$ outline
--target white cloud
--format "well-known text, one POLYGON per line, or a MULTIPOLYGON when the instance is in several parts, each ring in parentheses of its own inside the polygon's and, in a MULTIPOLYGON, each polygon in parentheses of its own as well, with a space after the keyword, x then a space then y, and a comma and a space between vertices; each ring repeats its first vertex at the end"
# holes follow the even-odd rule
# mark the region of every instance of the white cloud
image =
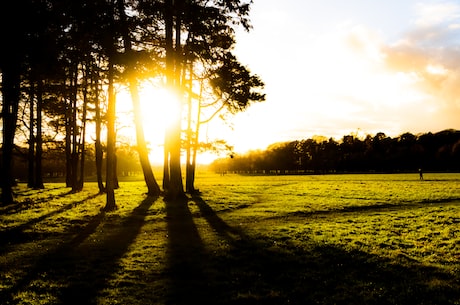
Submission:
POLYGON ((416 16, 415 22, 416 26, 426 27, 430 27, 435 25, 444 24, 450 24, 460 19, 460 4, 453 2, 444 2, 440 3, 418 3, 415 8, 416 16))

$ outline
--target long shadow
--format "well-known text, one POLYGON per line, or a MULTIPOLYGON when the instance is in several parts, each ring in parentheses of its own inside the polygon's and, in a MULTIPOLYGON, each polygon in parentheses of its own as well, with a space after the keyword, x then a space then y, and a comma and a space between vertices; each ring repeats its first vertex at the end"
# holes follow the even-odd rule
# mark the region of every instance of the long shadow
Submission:
POLYGON ((68 253, 68 260, 57 273, 58 276, 65 279, 69 279, 67 288, 61 291, 61 300, 62 304, 97 304, 97 295, 107 286, 111 276, 119 270, 119 260, 124 255, 139 233, 141 228, 145 223, 145 218, 149 209, 158 198, 149 196, 141 202, 123 222, 102 240, 96 245, 89 246, 85 249, 81 249, 75 256, 73 253, 68 253), (85 270, 76 270, 69 272, 67 266, 70 264, 77 268, 80 261, 92 267, 85 270), (92 253, 88 261, 87 253, 92 253), (62 271, 67 271, 67 274, 62 274, 62 271))
POLYGON ((97 193, 89 196, 81 200, 72 202, 61 207, 60 208, 40 216, 27 222, 15 227, 0 232, 0 255, 6 251, 6 245, 12 245, 34 240, 37 234, 33 232, 23 232, 26 230, 32 228, 36 224, 48 218, 53 216, 67 211, 75 207, 84 203, 88 200, 95 198, 101 194, 97 193))
POLYGON ((193 196, 192 199, 198 207, 202 215, 206 220, 209 224, 213 230, 215 232, 221 237, 229 241, 233 242, 242 238, 249 238, 240 230, 230 226, 220 218, 217 214, 201 197, 197 196, 193 196))
POLYGON ((16 192, 15 195, 21 195, 26 197, 26 200, 20 202, 16 202, 12 204, 5 206, 0 206, 0 214, 4 215, 7 214, 11 214, 19 212, 23 210, 42 203, 47 202, 54 199, 66 196, 70 194, 67 187, 56 187, 52 188, 44 189, 38 192, 34 193, 34 195, 50 192, 48 191, 53 190, 62 189, 64 190, 61 194, 51 195, 31 201, 27 196, 22 194, 25 192, 16 192))
POLYGON ((19 291, 29 284, 41 274, 53 268, 53 262, 58 262, 70 252, 85 240, 92 234, 94 233, 104 218, 104 212, 102 211, 88 220, 87 224, 75 237, 64 243, 58 248, 51 253, 47 253, 43 256, 37 259, 35 263, 28 271, 26 275, 16 282, 14 286, 9 289, 0 292, 0 300, 3 300, 7 304, 13 304, 13 296, 19 291))
POLYGON ((29 270, 27 274, 10 289, 1 292, 0 300, 5 300, 6 304, 13 303, 13 295, 46 273, 46 280, 55 285, 57 299, 53 304, 97 304, 97 294, 107 286, 107 282, 110 278, 119 268, 119 260, 125 253, 138 234, 145 221, 145 217, 149 208, 155 201, 157 197, 148 197, 137 206, 130 215, 119 224, 110 228, 114 231, 104 234, 104 239, 96 243, 82 244, 86 239, 96 231, 107 215, 102 211, 91 219, 83 230, 71 240, 63 244, 54 251, 37 260, 34 267, 29 270))
POLYGON ((438 199, 418 201, 417 202, 397 203, 393 204, 389 203, 374 204, 368 205, 353 206, 349 206, 341 208, 330 209, 326 210, 304 211, 300 211, 288 212, 284 214, 274 216, 268 218, 278 218, 281 216, 288 216, 311 217, 316 216, 341 214, 352 213, 391 211, 406 210, 417 209, 421 208, 442 206, 446 204, 460 204, 460 198, 452 198, 450 199, 438 199))
POLYGON ((205 251, 203 243, 193 219, 192 215, 188 207, 186 199, 166 202, 168 242, 167 255, 168 265, 166 273, 170 281, 170 288, 167 297, 167 304, 202 304, 206 303, 206 295, 208 283, 202 271, 207 255, 205 251))
POLYGON ((418 265, 414 263, 391 260, 357 250, 348 250, 332 245, 317 243, 310 239, 303 240, 301 245, 282 239, 253 236, 230 226, 199 196, 191 199, 196 203, 203 217, 218 236, 226 240, 231 246, 229 250, 206 257, 201 264, 205 271, 203 277, 207 279, 209 284, 203 298, 215 304, 430 304, 457 304, 460 299, 459 275, 448 274, 439 269, 418 265), (455 283, 450 285, 441 283, 455 283))

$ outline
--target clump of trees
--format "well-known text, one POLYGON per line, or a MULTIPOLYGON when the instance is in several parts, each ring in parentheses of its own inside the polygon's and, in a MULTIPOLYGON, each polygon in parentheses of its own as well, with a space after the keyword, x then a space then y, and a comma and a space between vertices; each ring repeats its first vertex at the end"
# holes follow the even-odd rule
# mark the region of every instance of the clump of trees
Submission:
POLYGON ((242 155, 235 155, 230 158, 217 159, 211 166, 216 171, 230 171, 260 173, 323 173, 346 172, 391 172, 414 171, 420 168, 429 171, 460 171, 460 131, 450 129, 435 133, 427 133, 416 135, 408 132, 394 138, 387 136, 381 132, 361 138, 355 135, 345 135, 339 142, 332 138, 318 137, 295 141, 273 144, 265 150, 257 151, 251 151, 242 155))
POLYGON ((136 130, 137 152, 149 195, 158 196, 164 192, 166 198, 173 200, 184 197, 180 156, 183 150, 187 151, 187 191, 193 192, 195 156, 199 147, 198 134, 200 125, 217 113, 226 110, 231 113, 244 110, 253 102, 263 101, 265 97, 261 91, 264 85, 260 78, 239 62, 232 52, 235 41, 235 30, 238 26, 250 31, 249 13, 251 1, 233 0, 154 0, 150 1, 132 0, 22 0, 0 2, 0 40, 3 44, 0 59, 2 145, 1 150, 1 204, 9 204, 14 201, 12 189, 15 169, 14 154, 19 154, 23 146, 27 146, 28 186, 38 188, 43 188, 43 155, 46 150, 64 150, 66 184, 76 193, 83 188, 88 156, 94 157, 99 189, 107 194, 106 210, 116 209, 115 197, 117 152, 116 87, 127 87, 131 95, 136 130), (165 133, 165 149, 163 191, 152 173, 143 129, 138 87, 146 78, 161 83, 176 95, 178 106, 175 121, 165 133), (203 107, 211 110, 205 120, 201 116, 203 107), (95 132, 91 139, 88 133, 89 125, 94 125, 95 132))

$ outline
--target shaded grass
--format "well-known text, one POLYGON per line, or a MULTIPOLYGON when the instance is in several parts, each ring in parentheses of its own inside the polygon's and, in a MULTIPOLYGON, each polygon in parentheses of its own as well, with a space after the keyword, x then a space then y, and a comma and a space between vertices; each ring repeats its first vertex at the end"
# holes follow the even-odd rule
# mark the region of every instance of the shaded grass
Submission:
POLYGON ((202 173, 197 179, 201 194, 186 201, 166 203, 160 198, 146 197, 143 182, 124 182, 116 193, 119 210, 108 213, 101 212, 106 196, 97 195, 97 186, 89 183, 83 193, 69 194, 59 184, 46 186, 49 191, 17 190, 17 200, 22 203, 15 208, 3 207, 1 218, 0 245, 0 304, 460 304, 460 236, 459 175, 426 175, 426 181, 419 181, 417 176, 403 175, 272 176, 268 177, 220 176, 202 173))

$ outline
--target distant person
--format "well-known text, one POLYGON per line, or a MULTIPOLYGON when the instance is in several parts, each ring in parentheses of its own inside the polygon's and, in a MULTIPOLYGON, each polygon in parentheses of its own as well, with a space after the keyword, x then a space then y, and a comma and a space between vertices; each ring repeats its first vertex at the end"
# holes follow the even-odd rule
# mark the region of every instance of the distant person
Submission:
POLYGON ((423 172, 421 168, 419 168, 418 172, 419 170, 419 176, 420 180, 424 180, 423 176, 423 172))

